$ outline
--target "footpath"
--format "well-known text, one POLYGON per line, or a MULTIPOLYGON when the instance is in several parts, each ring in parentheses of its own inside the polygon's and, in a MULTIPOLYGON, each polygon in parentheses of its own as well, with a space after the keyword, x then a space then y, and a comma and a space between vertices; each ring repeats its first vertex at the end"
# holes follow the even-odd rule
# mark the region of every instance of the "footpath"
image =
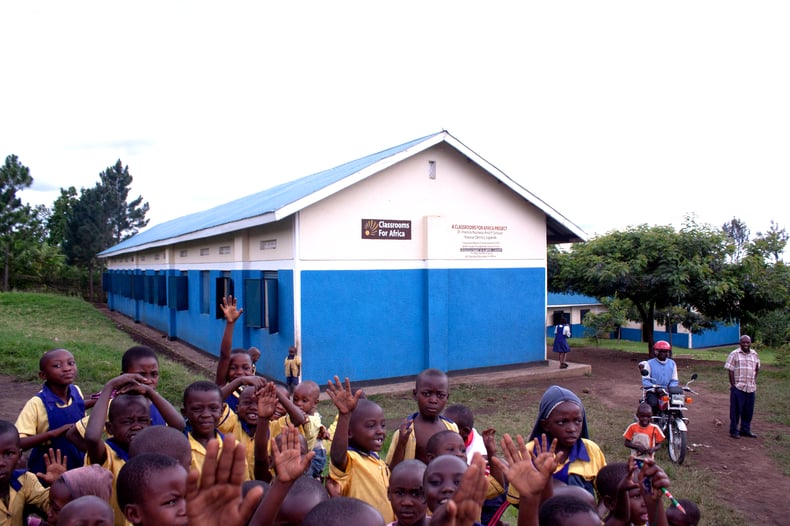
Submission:
MULTIPOLYGON (((149 346, 198 373, 213 377, 216 370, 217 357, 182 341, 169 339, 166 334, 140 323, 119 312, 109 310, 105 304, 96 304, 96 308, 114 322, 117 328, 126 332, 138 343, 149 346)), ((512 382, 521 379, 525 381, 548 378, 566 378, 591 374, 591 365, 568 362, 568 368, 560 370, 558 360, 548 360, 542 363, 525 365, 505 366, 458 373, 449 373, 450 385, 512 382)), ((413 379, 388 382, 355 382, 355 386, 363 388, 367 395, 409 392, 413 387, 413 379)), ((322 391, 321 398, 325 400, 326 396, 322 391)))

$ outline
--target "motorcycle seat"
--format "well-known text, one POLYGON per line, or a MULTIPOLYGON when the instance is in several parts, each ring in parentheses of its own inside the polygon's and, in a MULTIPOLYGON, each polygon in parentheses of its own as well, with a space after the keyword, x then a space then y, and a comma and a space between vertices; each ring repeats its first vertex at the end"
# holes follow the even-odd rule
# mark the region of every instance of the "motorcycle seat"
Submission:
POLYGON ((683 391, 682 387, 678 386, 671 386, 668 388, 669 394, 681 394, 684 392, 683 391))

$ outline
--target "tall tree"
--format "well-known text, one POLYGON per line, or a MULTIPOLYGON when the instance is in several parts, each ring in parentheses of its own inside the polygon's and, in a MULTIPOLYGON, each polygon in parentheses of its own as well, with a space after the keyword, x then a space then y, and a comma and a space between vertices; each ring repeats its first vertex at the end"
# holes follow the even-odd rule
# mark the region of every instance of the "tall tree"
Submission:
POLYGON ((128 166, 123 166, 120 159, 112 166, 100 173, 99 185, 102 194, 104 213, 112 232, 112 242, 116 244, 133 235, 146 226, 149 221, 145 218, 150 206, 139 196, 131 202, 127 202, 129 191, 133 178, 129 172, 128 166))
MULTIPOLYGON (((684 226, 679 232, 670 226, 635 226, 623 231, 614 231, 586 242, 573 245, 569 254, 559 258, 561 268, 553 286, 566 290, 600 298, 610 297, 630 300, 636 310, 643 329, 643 339, 648 345, 648 351, 652 354, 654 323, 661 312, 675 306, 705 316, 709 310, 718 314, 738 299, 737 282, 727 269, 726 261, 732 249, 722 232, 697 225, 692 218, 687 218, 684 226)), ((695 321, 696 331, 713 323, 698 317, 695 321)))
POLYGON ((745 257, 749 243, 750 231, 744 222, 734 217, 729 222, 722 225, 723 230, 727 236, 732 242, 734 246, 734 251, 732 257, 733 262, 738 263, 745 257))
POLYGON ((3 259, 3 291, 9 290, 10 265, 11 254, 14 238, 21 225, 25 223, 32 215, 30 208, 22 203, 20 198, 15 194, 19 191, 30 186, 33 181, 28 168, 20 163, 17 156, 12 154, 6 157, 5 162, 0 169, 0 253, 3 259))
POLYGON ((770 227, 765 233, 758 232, 755 239, 752 243, 750 249, 750 253, 763 257, 770 263, 776 263, 782 260, 782 255, 787 245, 789 238, 785 228, 780 228, 772 219, 770 227))
POLYGON ((75 187, 71 185, 68 189, 60 188, 60 195, 54 202, 50 215, 47 222, 47 226, 49 237, 49 242, 54 245, 62 248, 65 239, 68 226, 68 222, 71 211, 78 198, 78 193, 75 187))
POLYGON ((102 194, 99 185, 88 189, 83 188, 78 199, 72 207, 68 218, 63 248, 65 254, 71 264, 87 268, 89 277, 89 297, 94 300, 93 278, 98 262, 97 254, 109 246, 112 241, 112 233, 108 228, 102 194))

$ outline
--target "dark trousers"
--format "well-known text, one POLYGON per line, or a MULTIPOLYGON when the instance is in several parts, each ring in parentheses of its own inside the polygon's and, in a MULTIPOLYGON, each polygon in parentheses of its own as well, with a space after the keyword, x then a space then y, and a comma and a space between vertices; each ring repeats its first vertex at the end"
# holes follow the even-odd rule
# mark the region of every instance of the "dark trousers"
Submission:
POLYGON ((740 390, 731 385, 730 394, 730 434, 734 434, 740 432, 741 434, 751 432, 750 426, 754 411, 756 397, 754 392, 748 393, 740 390))

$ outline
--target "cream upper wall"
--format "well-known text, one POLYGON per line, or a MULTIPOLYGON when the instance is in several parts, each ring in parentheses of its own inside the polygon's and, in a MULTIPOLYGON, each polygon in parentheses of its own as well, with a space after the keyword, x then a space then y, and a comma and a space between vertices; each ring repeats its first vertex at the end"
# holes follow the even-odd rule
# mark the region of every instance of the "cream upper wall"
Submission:
POLYGON ((439 144, 300 211, 301 241, 301 260, 378 260, 469 259, 469 255, 460 251, 459 231, 452 225, 480 225, 507 228, 497 233, 495 242, 502 250, 495 259, 546 261, 546 220, 544 214, 447 144, 439 144), (412 225, 412 240, 362 239, 361 226, 363 219, 411 220, 412 225), (436 179, 429 179, 429 161, 436 161, 436 179))

